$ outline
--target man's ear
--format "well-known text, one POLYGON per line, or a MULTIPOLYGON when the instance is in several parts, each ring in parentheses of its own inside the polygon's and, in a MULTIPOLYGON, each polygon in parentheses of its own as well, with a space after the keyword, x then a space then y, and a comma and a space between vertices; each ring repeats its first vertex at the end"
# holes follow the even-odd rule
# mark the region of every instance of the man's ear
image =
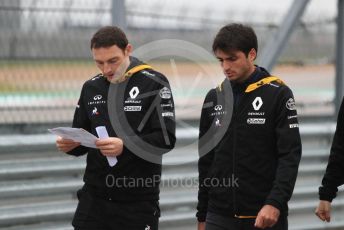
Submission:
POLYGON ((131 55, 133 48, 134 47, 130 44, 128 44, 125 49, 125 55, 131 55))
POLYGON ((257 53, 255 49, 253 48, 252 48, 249 53, 248 56, 249 60, 252 62, 256 59, 257 55, 257 53))

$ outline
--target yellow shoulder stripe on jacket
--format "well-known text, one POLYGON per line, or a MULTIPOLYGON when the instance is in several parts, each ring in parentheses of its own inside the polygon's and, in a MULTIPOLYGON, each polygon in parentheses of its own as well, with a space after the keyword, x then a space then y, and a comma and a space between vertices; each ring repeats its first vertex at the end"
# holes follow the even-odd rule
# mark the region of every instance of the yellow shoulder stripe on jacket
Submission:
POLYGON ((140 65, 139 65, 132 68, 125 73, 124 78, 126 79, 130 77, 134 74, 144 69, 154 69, 151 66, 144 64, 140 65))
POLYGON ((271 77, 267 77, 262 79, 257 82, 251 84, 246 88, 245 93, 251 92, 262 86, 270 83, 274 81, 276 81, 281 84, 285 85, 285 84, 282 80, 277 77, 273 76, 269 76, 271 77))

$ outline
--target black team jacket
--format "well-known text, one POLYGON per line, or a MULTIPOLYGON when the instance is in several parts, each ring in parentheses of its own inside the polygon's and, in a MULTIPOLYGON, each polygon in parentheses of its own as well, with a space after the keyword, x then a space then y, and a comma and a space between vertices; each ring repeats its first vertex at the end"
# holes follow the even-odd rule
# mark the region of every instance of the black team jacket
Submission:
POLYGON ((332 144, 328 163, 326 171, 322 181, 322 185, 319 189, 319 195, 320 200, 324 200, 332 202, 332 201, 336 196, 338 189, 338 187, 344 184, 344 102, 343 100, 338 114, 337 125, 335 133, 332 144))
MULTIPOLYGON (((234 97, 234 105, 232 117, 228 127, 221 126, 229 111, 223 111, 225 107, 222 102, 225 101, 223 88, 227 79, 218 87, 209 91, 205 99, 200 122, 200 140, 212 126, 221 129, 226 129, 224 135, 216 146, 205 155, 201 154, 198 164, 199 172, 199 184, 197 221, 204 222, 208 211, 214 213, 229 217, 255 217, 264 205, 269 204, 279 209, 281 213, 287 215, 288 207, 287 203, 292 195, 297 175, 302 149, 295 103, 292 92, 283 82, 276 77, 271 76, 265 69, 257 66, 255 71, 244 84, 231 83, 234 97)), ((200 143, 204 147, 207 143, 200 143)))
POLYGON ((175 124, 174 103, 169 83, 166 77, 134 57, 130 57, 130 65, 126 73, 126 80, 115 85, 118 92, 109 94, 110 83, 103 75, 98 75, 87 81, 83 85, 79 101, 73 118, 73 127, 82 128, 97 136, 96 127, 105 126, 110 137, 118 137, 124 140, 124 148, 122 154, 117 157, 118 161, 115 166, 110 167, 106 159, 98 149, 80 146, 67 153, 76 156, 87 154, 87 164, 84 175, 85 189, 93 195, 105 199, 117 201, 159 200, 159 187, 161 172, 161 164, 156 162, 152 163, 145 156, 129 147, 129 143, 135 146, 135 137, 147 145, 137 147, 143 151, 155 150, 150 154, 157 155, 161 158, 163 154, 171 150, 174 146, 176 140, 175 135, 175 124), (119 137, 113 127, 109 114, 118 120, 124 132, 119 137), (116 103, 117 114, 111 114, 108 108, 110 108, 108 95, 116 103))

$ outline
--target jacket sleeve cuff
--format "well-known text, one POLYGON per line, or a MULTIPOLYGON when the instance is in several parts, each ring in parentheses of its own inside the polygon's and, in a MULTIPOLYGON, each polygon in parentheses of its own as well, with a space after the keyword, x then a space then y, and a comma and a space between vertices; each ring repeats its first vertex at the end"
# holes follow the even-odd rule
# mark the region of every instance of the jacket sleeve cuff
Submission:
POLYGON ((206 212, 197 212, 196 216, 199 223, 200 222, 205 222, 206 220, 206 212))
POLYGON ((66 153, 66 154, 74 156, 79 156, 84 155, 87 151, 88 153, 88 147, 82 146, 81 145, 77 147, 66 153))
POLYGON ((320 200, 324 200, 327 201, 332 202, 332 201, 336 196, 338 189, 333 189, 335 190, 325 187, 319 187, 319 198, 320 200))
POLYGON ((279 204, 281 203, 277 201, 272 199, 267 199, 269 200, 266 200, 265 204, 268 205, 270 205, 276 208, 282 212, 283 210, 283 208, 281 204, 279 204))

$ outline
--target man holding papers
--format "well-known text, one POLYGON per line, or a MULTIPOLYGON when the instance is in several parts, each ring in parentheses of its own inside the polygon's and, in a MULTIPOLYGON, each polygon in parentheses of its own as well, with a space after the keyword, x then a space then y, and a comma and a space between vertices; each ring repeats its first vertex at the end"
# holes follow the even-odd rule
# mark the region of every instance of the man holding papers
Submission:
POLYGON ((87 154, 87 164, 84 176, 85 185, 78 192, 79 203, 72 223, 75 229, 79 230, 94 229, 108 230, 112 229, 141 230, 147 229, 152 230, 158 229, 158 222, 160 214, 159 205, 159 187, 161 172, 161 165, 157 159, 161 159, 162 155, 172 149, 175 143, 175 130, 174 103, 170 87, 166 77, 149 66, 131 56, 132 48, 122 30, 116 27, 108 26, 102 28, 95 33, 91 40, 91 49, 94 61, 102 73, 85 82, 82 88, 80 98, 73 118, 73 128, 82 128, 97 137, 94 148, 85 146, 76 141, 60 137, 56 141, 58 149, 71 155, 78 156, 87 154))

